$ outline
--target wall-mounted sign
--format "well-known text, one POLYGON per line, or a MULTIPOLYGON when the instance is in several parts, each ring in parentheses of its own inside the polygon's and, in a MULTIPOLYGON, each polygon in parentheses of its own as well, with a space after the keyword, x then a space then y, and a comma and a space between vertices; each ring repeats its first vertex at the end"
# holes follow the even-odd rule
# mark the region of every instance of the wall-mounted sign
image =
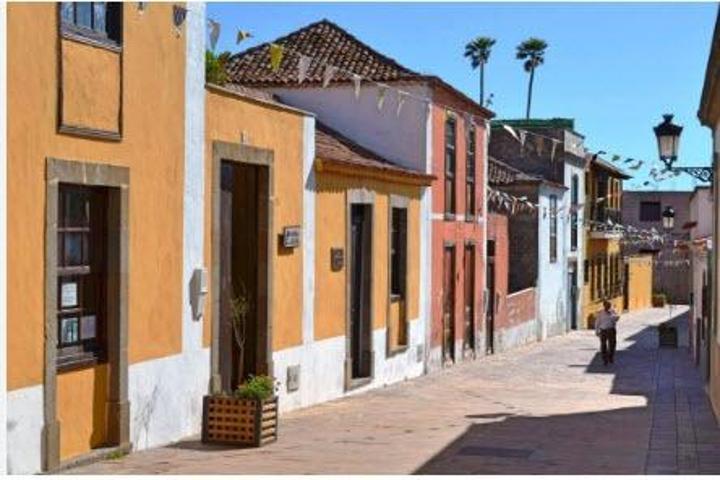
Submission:
POLYGON ((300 244, 301 226, 289 226, 283 228, 283 248, 297 248, 300 244))
POLYGON ((78 302, 77 291, 77 282, 63 282, 61 288, 61 308, 76 307, 78 302))
POLYGON ((344 250, 341 248, 331 248, 331 271, 339 271, 343 269, 344 263, 344 250))

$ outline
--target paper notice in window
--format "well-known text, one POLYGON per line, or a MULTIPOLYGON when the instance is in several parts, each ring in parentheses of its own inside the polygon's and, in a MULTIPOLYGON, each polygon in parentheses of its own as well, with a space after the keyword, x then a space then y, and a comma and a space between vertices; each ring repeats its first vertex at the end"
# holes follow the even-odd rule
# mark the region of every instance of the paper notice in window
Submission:
POLYGON ((96 337, 96 319, 95 315, 87 315, 82 317, 81 322, 81 329, 80 334, 81 340, 85 340, 92 339, 96 337))
POLYGON ((64 308, 73 307, 77 306, 77 282, 63 282, 61 289, 61 307, 64 308))

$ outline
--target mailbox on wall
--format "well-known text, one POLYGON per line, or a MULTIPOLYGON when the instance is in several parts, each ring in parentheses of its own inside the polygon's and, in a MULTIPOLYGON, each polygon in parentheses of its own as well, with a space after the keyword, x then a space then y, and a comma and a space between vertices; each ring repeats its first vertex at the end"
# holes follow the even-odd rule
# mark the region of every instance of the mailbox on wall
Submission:
POLYGON ((301 227, 299 226, 289 226, 283 228, 282 243, 284 248, 294 248, 299 247, 300 243, 301 227))

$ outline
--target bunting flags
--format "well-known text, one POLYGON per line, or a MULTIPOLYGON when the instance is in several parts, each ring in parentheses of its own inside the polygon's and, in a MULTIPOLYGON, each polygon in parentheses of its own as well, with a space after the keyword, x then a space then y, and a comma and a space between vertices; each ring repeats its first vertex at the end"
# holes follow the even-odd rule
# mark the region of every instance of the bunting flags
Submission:
POLYGON ((301 55, 298 61, 298 84, 301 84, 307 77, 307 73, 312 62, 312 58, 304 55, 301 55))
POLYGON ((337 67, 330 65, 326 65, 323 74, 323 81, 322 85, 324 89, 325 88, 327 87, 334 76, 338 69, 337 67))
POLYGON ((378 92, 377 107, 378 110, 382 110, 384 103, 387 90, 387 85, 380 84, 378 88, 378 92))
POLYGON ((355 98, 359 99, 360 94, 361 82, 362 78, 361 76, 357 74, 353 74, 352 78, 354 86, 354 90, 355 98))
POLYGON ((173 22, 177 36, 181 35, 180 34, 180 28, 186 19, 187 11, 189 11, 185 8, 177 5, 173 5, 173 22))
POLYGON ((209 18, 208 23, 210 31, 209 35, 211 50, 215 50, 216 45, 219 38, 221 26, 219 23, 209 18))
POLYGON ((517 133, 513 127, 509 125, 503 124, 503 129, 507 131, 519 142, 521 141, 520 138, 517 133))
POLYGON ((401 90, 398 90, 397 107, 396 112, 396 116, 400 116, 401 110, 407 96, 407 93, 401 90))
POLYGON ((279 70, 282 60, 284 54, 282 46, 271 42, 270 47, 270 64, 272 71, 276 73, 279 70))
POLYGON ((236 38, 236 44, 240 44, 244 40, 253 36, 250 32, 239 29, 238 30, 236 38))
POLYGON ((551 143, 552 143, 551 148, 551 163, 555 163, 554 162, 556 151, 557 146, 559 142, 558 140, 553 139, 551 143))

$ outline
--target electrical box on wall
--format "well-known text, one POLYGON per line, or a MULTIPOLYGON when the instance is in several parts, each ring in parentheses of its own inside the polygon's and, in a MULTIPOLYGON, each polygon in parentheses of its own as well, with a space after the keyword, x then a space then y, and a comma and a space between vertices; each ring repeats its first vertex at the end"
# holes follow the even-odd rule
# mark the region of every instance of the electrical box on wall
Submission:
POLYGON ((286 387, 288 392, 293 392, 299 390, 300 378, 300 365, 296 365, 287 367, 287 372, 286 387))
POLYGON ((205 299, 208 292, 208 284, 207 273, 204 268, 198 268, 193 271, 193 275, 191 279, 191 283, 190 287, 191 295, 190 299, 193 317, 194 321, 198 321, 202 318, 204 311, 205 299))

